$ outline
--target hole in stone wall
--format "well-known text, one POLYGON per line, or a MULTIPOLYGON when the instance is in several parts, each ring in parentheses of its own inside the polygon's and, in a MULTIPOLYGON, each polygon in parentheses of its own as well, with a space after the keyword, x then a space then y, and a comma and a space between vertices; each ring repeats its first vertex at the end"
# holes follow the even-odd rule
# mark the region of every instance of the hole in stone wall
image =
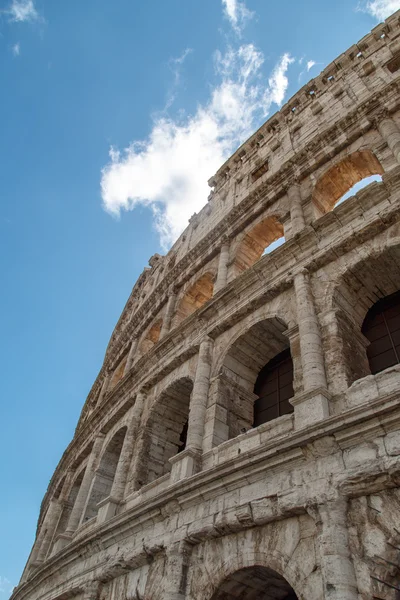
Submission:
POLYGON ((143 355, 150 351, 151 349, 159 340, 162 327, 162 320, 160 319, 153 324, 148 330, 144 336, 140 344, 139 351, 143 355))
POLYGON ((265 254, 270 252, 284 243, 283 231, 283 227, 276 217, 268 217, 260 222, 245 234, 241 242, 238 247, 235 258, 234 265, 236 275, 244 271, 250 267, 265 254))
POLYGON ((388 62, 386 66, 391 73, 393 73, 399 70, 400 66, 400 53, 398 53, 388 62))
POLYGON ((343 202, 350 197, 356 194, 357 192, 366 187, 371 183, 376 182, 382 182, 382 176, 378 175, 373 175, 363 179, 350 188, 336 203, 335 206, 337 206, 343 202))
POLYGON ((115 370, 111 379, 110 384, 108 390, 109 392, 123 377, 125 368, 127 360, 127 356, 125 356, 120 362, 116 369, 115 370))
POLYGON ((89 500, 87 506, 85 514, 84 521, 94 518, 97 514, 98 510, 98 504, 110 495, 115 475, 127 428, 123 427, 115 433, 113 437, 109 442, 103 454, 94 478, 89 500))
POLYGON ((297 596, 292 588, 289 584, 281 575, 269 568, 260 566, 254 566, 236 571, 225 579, 214 594, 211 600, 278 600, 298 600, 297 596))
POLYGON ((192 381, 188 378, 182 378, 174 383, 165 390, 157 401, 149 421, 149 432, 148 447, 143 468, 144 472, 141 480, 149 483, 171 471, 170 459, 185 448, 187 434, 190 399, 193 387, 192 381))
MULTIPOLYGON (((369 364, 368 357, 368 341, 373 342, 380 339, 376 350, 372 353, 377 356, 391 349, 388 339, 384 339, 384 329, 381 337, 375 336, 373 323, 371 329, 371 336, 367 331, 368 327, 365 323, 366 315, 371 316, 370 309, 383 298, 390 297, 400 291, 400 245, 395 245, 384 249, 379 255, 369 256, 353 265, 342 275, 338 281, 332 296, 333 306, 336 310, 338 334, 336 338, 339 343, 328 349, 327 360, 337 364, 339 355, 344 381, 343 387, 347 387, 357 380, 369 375, 374 366, 369 364)), ((388 318, 394 318, 394 335, 390 334, 396 346, 399 334, 396 323, 398 318, 394 314, 388 318)), ((334 386, 338 375, 335 379, 327 383, 334 386)))
POLYGON ((255 324, 235 341, 229 349, 224 359, 218 378, 218 389, 214 394, 223 409, 220 414, 226 414, 227 421, 221 428, 221 432, 225 432, 226 439, 221 439, 218 443, 237 436, 242 433, 261 423, 292 411, 291 405, 287 405, 287 399, 293 396, 293 367, 289 347, 289 340, 284 334, 286 327, 279 319, 275 318, 261 321, 255 324), (272 411, 262 416, 263 411, 269 408, 263 405, 271 403, 272 411), (280 366, 280 358, 287 360, 290 368, 286 369, 285 365, 280 366), (268 397, 271 390, 275 393, 268 397), (265 396, 265 400, 257 401, 265 396), (281 390, 276 387, 279 383, 281 390), (280 356, 282 352, 286 353, 280 356))
POLYGON ((317 217, 332 210, 339 200, 356 184, 360 182, 364 179, 376 175, 382 175, 384 172, 382 167, 375 155, 369 150, 362 150, 351 154, 329 168, 319 179, 314 189, 312 200, 316 211, 317 217))
POLYGON ((213 295, 214 277, 212 273, 205 273, 192 285, 184 295, 178 305, 176 313, 174 325, 178 325, 178 324, 204 305, 213 295))
POLYGON ((273 242, 268 246, 265 249, 263 253, 263 256, 269 254, 279 247, 283 245, 285 242, 286 241, 284 235, 273 242))

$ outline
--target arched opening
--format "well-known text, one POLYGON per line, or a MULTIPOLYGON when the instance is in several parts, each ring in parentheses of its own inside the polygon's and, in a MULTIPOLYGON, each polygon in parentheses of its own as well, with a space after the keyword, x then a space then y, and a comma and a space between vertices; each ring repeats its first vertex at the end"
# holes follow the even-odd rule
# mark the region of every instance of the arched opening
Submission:
POLYGON ((214 410, 215 414, 225 415, 225 422, 215 428, 225 434, 223 440, 220 433, 218 443, 225 441, 263 423, 293 411, 293 407, 288 401, 293 395, 293 365, 288 338, 285 336, 286 325, 276 317, 257 322, 238 338, 233 343, 226 354, 218 377, 214 380, 211 401, 218 405, 218 410, 214 410))
POLYGON ((161 319, 157 321, 149 328, 141 342, 140 347, 140 353, 143 355, 147 353, 159 340, 162 327, 162 321, 161 319))
POLYGON ((380 372, 396 364, 400 364, 400 293, 399 291, 378 301, 368 312, 363 324, 362 331, 363 335, 368 339, 370 343, 367 349, 367 355, 370 369, 372 374, 380 372))
POLYGON ((72 486, 66 502, 63 508, 57 527, 55 534, 55 537, 66 530, 70 516, 76 500, 83 478, 86 469, 82 469, 82 470, 75 479, 72 486))
POLYGON ((398 343, 399 333, 396 329, 399 317, 396 315, 397 293, 400 289, 400 246, 395 245, 386 247, 380 254, 372 254, 350 266, 338 281, 332 295, 332 302, 335 316, 324 335, 327 340, 325 357, 327 366, 328 386, 334 393, 339 393, 347 389, 352 383, 370 374, 384 369, 394 364, 398 343))
POLYGON ((214 281, 214 277, 212 273, 207 272, 200 277, 188 290, 179 302, 176 313, 175 321, 174 325, 177 325, 197 310, 213 297, 213 293, 214 281))
POLYGON ((98 504, 110 495, 122 448, 127 428, 124 427, 117 431, 108 444, 103 454, 98 468, 94 477, 89 499, 85 513, 84 521, 94 518, 97 514, 98 510, 98 504))
POLYGON ((377 184, 382 182, 382 175, 372 175, 364 178, 353 186, 336 202, 335 206, 339 205, 349 198, 354 195, 361 190, 367 187, 372 183, 376 182, 377 184))
POLYGON ((110 384, 108 390, 111 390, 123 377, 127 360, 127 356, 125 356, 120 362, 115 370, 111 379, 110 384))
POLYGON ((276 217, 272 216, 266 218, 260 222, 245 234, 237 249, 234 264, 235 276, 249 268, 265 254, 266 254, 285 242, 283 226, 276 217))
POLYGON ((190 378, 181 378, 172 384, 162 393, 153 410, 149 422, 149 437, 146 451, 147 457, 147 464, 145 465, 147 476, 140 477, 142 481, 151 482, 171 471, 170 459, 185 448, 188 424, 190 397, 194 386, 190 378))
POLYGON ((244 568, 237 571, 225 579, 213 595, 211 600, 232 600, 236 599, 245 600, 298 600, 298 597, 293 589, 283 577, 275 571, 267 567, 255 566, 254 567, 244 568))
POLYGON ((319 179, 315 187, 312 198, 316 214, 316 218, 332 210, 341 199, 357 184, 363 180, 372 176, 381 176, 384 172, 383 167, 373 153, 369 150, 361 150, 353 153, 331 167, 319 179))

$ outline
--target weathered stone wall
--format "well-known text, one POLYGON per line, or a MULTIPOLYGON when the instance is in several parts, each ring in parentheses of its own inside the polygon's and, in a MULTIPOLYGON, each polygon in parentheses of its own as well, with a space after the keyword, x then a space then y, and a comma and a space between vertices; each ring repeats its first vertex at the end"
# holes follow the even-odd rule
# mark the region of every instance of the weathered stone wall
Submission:
POLYGON ((380 299, 400 290, 400 44, 400 16, 398 12, 331 64, 260 128, 221 168, 209 182, 212 189, 207 206, 190 220, 189 226, 165 257, 154 255, 135 286, 110 341, 103 366, 85 404, 74 436, 54 474, 42 504, 35 544, 13 600, 210 600, 264 598, 351 600, 392 599, 399 584, 400 364, 371 375, 366 349, 369 342, 360 331, 368 310, 380 299), (293 361, 293 412, 253 428, 254 384, 263 365, 287 348, 293 361), (337 201, 354 184, 371 174, 383 177, 337 206, 337 201), (285 243, 268 254, 268 246, 284 235, 285 243))

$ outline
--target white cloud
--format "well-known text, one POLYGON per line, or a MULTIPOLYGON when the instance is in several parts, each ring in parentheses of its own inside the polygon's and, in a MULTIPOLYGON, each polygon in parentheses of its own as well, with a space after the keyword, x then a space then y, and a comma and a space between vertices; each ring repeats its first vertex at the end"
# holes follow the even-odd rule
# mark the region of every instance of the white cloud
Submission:
POLYGON ((121 209, 132 210, 139 204, 152 208, 162 245, 167 248, 185 228, 189 217, 206 203, 209 192, 207 181, 236 148, 247 138, 267 115, 273 103, 281 105, 288 85, 287 68, 293 60, 288 53, 282 56, 265 84, 260 76, 264 57, 251 43, 234 50, 230 49, 224 54, 216 53, 216 68, 220 82, 212 89, 209 101, 203 106, 199 106, 194 115, 176 119, 162 117, 155 120, 148 139, 134 142, 122 152, 111 147, 109 164, 102 170, 101 186, 104 210, 118 217, 121 209))
POLYGON ((222 0, 224 11, 232 26, 236 33, 240 34, 247 20, 251 18, 253 14, 245 5, 241 0, 222 0))
POLYGON ((11 583, 7 578, 0 575, 0 594, 8 594, 12 592, 13 588, 13 587, 11 583))
POLYGON ((19 42, 15 44, 14 44, 12 48, 12 53, 13 51, 14 56, 19 56, 20 54, 20 44, 19 42))
POLYGON ((34 4, 33 0, 13 0, 7 12, 9 13, 12 21, 19 22, 36 21, 39 17, 39 16, 34 4))
POLYGON ((309 60, 307 63, 307 71, 310 71, 311 68, 316 65, 316 62, 313 60, 309 60))
POLYGON ((369 0, 363 8, 367 12, 371 14, 371 15, 379 20, 383 20, 390 16, 391 14, 400 9, 400 0, 369 0))

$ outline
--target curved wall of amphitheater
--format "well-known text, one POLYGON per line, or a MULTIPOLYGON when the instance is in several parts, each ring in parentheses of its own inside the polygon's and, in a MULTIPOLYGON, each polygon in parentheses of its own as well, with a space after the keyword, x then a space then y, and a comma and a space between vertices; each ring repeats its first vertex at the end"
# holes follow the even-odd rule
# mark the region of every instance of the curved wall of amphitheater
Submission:
POLYGON ((335 60, 259 129, 212 177, 210 198, 166 256, 154 255, 134 287, 111 338, 101 370, 86 401, 74 437, 56 469, 42 504, 35 543, 13 600, 175 600, 272 599, 329 600, 394 599, 399 581, 400 525, 400 367, 396 348, 400 281, 400 11, 335 60), (255 427, 259 374, 267 372, 283 352, 294 368, 289 397, 255 427), (385 348, 372 357, 371 319, 383 318, 381 308, 389 303, 385 316, 395 361, 386 361, 385 348), (380 178, 338 205, 338 201, 355 183, 374 175, 380 178))

